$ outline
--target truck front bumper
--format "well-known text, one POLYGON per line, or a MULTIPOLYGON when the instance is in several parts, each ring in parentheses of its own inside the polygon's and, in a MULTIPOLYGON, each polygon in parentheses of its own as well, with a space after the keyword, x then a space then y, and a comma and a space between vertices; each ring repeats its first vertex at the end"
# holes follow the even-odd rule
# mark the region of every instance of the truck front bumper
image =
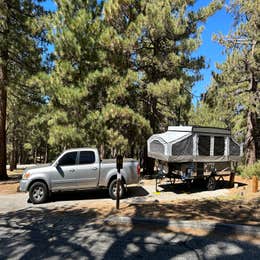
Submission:
POLYGON ((19 189, 21 192, 26 192, 28 189, 29 181, 27 180, 23 180, 23 178, 20 182, 19 189))

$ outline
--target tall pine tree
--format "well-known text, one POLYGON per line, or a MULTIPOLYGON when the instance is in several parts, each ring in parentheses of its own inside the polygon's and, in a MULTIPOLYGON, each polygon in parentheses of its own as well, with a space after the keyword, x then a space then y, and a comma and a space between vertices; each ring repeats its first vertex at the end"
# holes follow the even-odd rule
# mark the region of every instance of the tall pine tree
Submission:
POLYGON ((229 11, 234 15, 234 30, 226 36, 220 35, 215 38, 225 47, 227 55, 226 61, 222 64, 218 64, 219 73, 214 73, 214 82, 208 91, 206 101, 211 107, 215 107, 220 111, 225 111, 224 119, 228 126, 232 127, 233 131, 241 140, 245 141, 246 151, 246 163, 252 164, 256 161, 257 135, 257 117, 259 117, 260 111, 259 81, 260 77, 259 67, 260 53, 260 19, 259 21, 260 6, 258 0, 249 1, 241 0, 235 0, 230 2, 229 11))
POLYGON ((187 115, 191 102, 191 90, 194 84, 200 77, 200 69, 204 67, 204 58, 192 55, 195 50, 199 47, 200 43, 201 24, 221 6, 220 1, 213 1, 209 6, 199 9, 196 13, 192 8, 196 1, 148 1, 122 0, 112 1, 112 0, 105 3, 104 19, 106 24, 106 31, 103 36, 103 41, 110 54, 110 62, 117 71, 119 76, 123 79, 129 75, 132 77, 126 84, 112 87, 114 93, 112 102, 120 106, 130 106, 130 108, 139 113, 149 122, 153 132, 164 130, 167 125, 174 124, 187 123, 187 115), (135 99, 136 103, 129 101, 128 96, 135 99), (132 84, 132 88, 128 86, 132 84))
POLYGON ((43 8, 38 3, 42 1, 35 1, 27 0, 23 1, 15 0, 1 0, 0 3, 0 179, 7 179, 6 166, 6 116, 8 95, 19 95, 19 90, 27 91, 28 87, 26 83, 27 79, 33 74, 39 71, 41 67, 41 58, 42 46, 40 43, 44 38, 44 31, 39 20, 44 13, 43 8))
POLYGON ((56 0, 57 11, 49 15, 46 21, 48 28, 48 38, 54 46, 54 51, 51 56, 52 56, 53 67, 50 73, 43 73, 38 75, 36 79, 43 88, 45 95, 49 97, 48 108, 49 113, 46 117, 49 129, 49 137, 48 144, 60 151, 68 147, 84 146, 93 144, 90 139, 94 140, 98 135, 102 138, 102 128, 98 127, 100 120, 100 116, 96 114, 96 111, 101 111, 105 97, 104 86, 103 88, 101 78, 106 79, 106 71, 103 70, 100 61, 103 55, 98 45, 98 41, 102 28, 101 16, 102 4, 97 3, 100 1, 92 1, 78 0, 76 1, 56 0), (97 125, 93 134, 93 129, 92 125, 97 125))
POLYGON ((128 0, 106 1, 103 9, 101 1, 78 1, 57 0, 57 11, 48 18, 49 28, 49 38, 55 47, 53 63, 53 69, 50 74, 41 75, 41 83, 50 99, 49 105, 52 116, 48 123, 50 129, 49 144, 63 149, 68 146, 95 145, 113 155, 120 150, 132 156, 137 155, 141 146, 145 145, 147 137, 153 132, 162 130, 170 123, 187 123, 187 112, 189 108, 191 99, 190 91, 195 81, 200 78, 199 70, 204 66, 204 57, 193 57, 193 53, 200 44, 200 26, 221 4, 217 1, 213 1, 210 5, 195 12, 192 8, 195 1, 138 1, 128 0))

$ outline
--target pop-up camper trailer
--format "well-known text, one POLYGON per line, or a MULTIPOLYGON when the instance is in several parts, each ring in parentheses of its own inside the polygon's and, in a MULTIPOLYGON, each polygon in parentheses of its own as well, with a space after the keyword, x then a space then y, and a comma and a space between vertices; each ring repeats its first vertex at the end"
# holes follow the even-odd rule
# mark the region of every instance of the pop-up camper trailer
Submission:
MULTIPOLYGON (((152 135, 148 140, 148 156, 160 161, 163 164, 168 166, 167 174, 173 178, 177 178, 188 181, 198 178, 211 179, 208 177, 213 177, 227 175, 227 172, 221 174, 217 172, 218 165, 224 165, 230 167, 232 162, 237 162, 241 159, 242 153, 242 146, 237 143, 231 136, 230 130, 226 129, 208 127, 192 126, 169 126, 167 132, 152 135)), ((208 187, 208 189, 212 189, 216 187, 208 187)))

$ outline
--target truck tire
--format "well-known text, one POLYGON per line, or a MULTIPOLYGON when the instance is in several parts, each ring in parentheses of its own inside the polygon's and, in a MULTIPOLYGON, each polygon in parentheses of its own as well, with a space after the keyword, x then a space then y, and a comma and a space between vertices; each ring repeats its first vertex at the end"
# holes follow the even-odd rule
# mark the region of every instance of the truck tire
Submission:
POLYGON ((214 176, 210 176, 207 181, 207 190, 212 191, 216 189, 216 180, 214 176))
MULTIPOLYGON (((116 189, 117 181, 115 178, 109 185, 109 193, 110 197, 114 200, 116 199, 116 189)), ((125 193, 125 188, 122 182, 122 181, 121 179, 119 190, 119 197, 120 199, 124 197, 125 193)))
POLYGON ((47 200, 48 196, 48 189, 45 183, 38 181, 40 182, 37 182, 33 183, 29 189, 29 197, 32 203, 35 204, 39 204, 43 203, 47 200))

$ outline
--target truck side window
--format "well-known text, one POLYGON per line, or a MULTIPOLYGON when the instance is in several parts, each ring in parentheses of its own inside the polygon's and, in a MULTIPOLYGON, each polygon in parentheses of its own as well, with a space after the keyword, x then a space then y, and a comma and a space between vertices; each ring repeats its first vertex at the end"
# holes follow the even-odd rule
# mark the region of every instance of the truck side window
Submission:
POLYGON ((75 165, 76 163, 77 152, 70 152, 68 153, 67 153, 63 156, 62 157, 59 161, 59 165, 62 166, 66 166, 75 165))
POLYGON ((79 164, 91 164, 95 162, 95 155, 93 151, 81 151, 80 153, 80 157, 79 164))

